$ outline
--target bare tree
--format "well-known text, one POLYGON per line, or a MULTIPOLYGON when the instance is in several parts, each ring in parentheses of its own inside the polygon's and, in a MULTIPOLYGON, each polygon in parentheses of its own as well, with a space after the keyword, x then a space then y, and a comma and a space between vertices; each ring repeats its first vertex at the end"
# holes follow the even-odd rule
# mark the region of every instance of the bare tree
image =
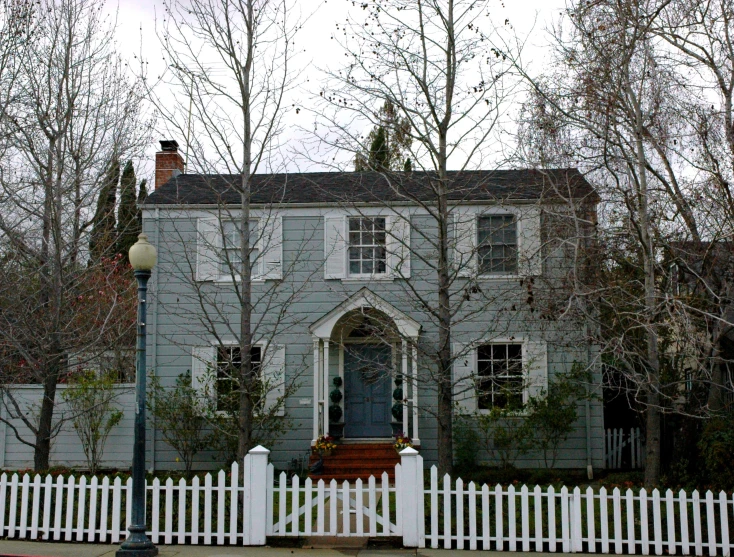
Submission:
MULTIPOLYGON (((274 391, 280 385, 265 383, 261 377, 260 368, 279 354, 272 339, 288 330, 287 309, 300 292, 285 280, 290 267, 271 258, 281 241, 280 188, 269 188, 267 179, 257 181, 257 173, 271 173, 279 170, 279 143, 283 128, 284 104, 297 79, 290 67, 294 52, 294 39, 300 23, 290 2, 283 0, 202 0, 192 3, 166 2, 166 18, 158 31, 170 71, 164 79, 187 94, 176 102, 161 98, 155 100, 171 130, 186 140, 186 168, 201 173, 202 187, 216 208, 205 232, 198 234, 200 249, 209 249, 213 255, 212 274, 202 279, 195 250, 179 260, 177 268, 188 277, 188 300, 198 308, 197 336, 216 339, 217 353, 222 356, 218 372, 224 375, 237 402, 228 408, 237 426, 227 431, 236 433, 236 459, 241 461, 262 433, 267 413, 263 411, 264 391, 274 391), (215 275, 227 283, 219 289, 210 287, 215 275)), ((285 403, 286 390, 276 397, 278 402, 267 407, 277 415, 285 403)))
MULTIPOLYGON (((401 2, 386 0, 364 5, 333 33, 350 59, 345 67, 329 72, 331 82, 319 93, 323 101, 319 108, 330 120, 325 132, 318 134, 318 146, 360 155, 369 152, 375 134, 362 134, 366 126, 386 127, 379 109, 386 102, 396 113, 394 134, 402 134, 414 172, 396 173, 373 164, 373 174, 339 200, 357 214, 370 219, 371 213, 359 207, 361 203, 383 203, 391 220, 404 224, 387 231, 395 262, 391 271, 398 281, 402 300, 431 331, 414 347, 420 352, 423 369, 415 371, 416 380, 436 396, 437 405, 423 404, 420 411, 435 415, 438 426, 438 461, 440 472, 451 472, 453 456, 452 419, 455 403, 474 393, 476 377, 457 381, 451 372, 482 339, 497 338, 521 329, 543 335, 541 323, 533 314, 538 301, 533 278, 541 262, 540 229, 540 203, 547 185, 542 175, 537 175, 536 190, 530 195, 510 180, 500 187, 492 173, 472 172, 477 169, 498 168, 504 161, 502 135, 507 102, 517 83, 509 73, 511 65, 503 54, 489 48, 489 38, 499 32, 489 22, 490 3, 458 0, 401 2), (483 249, 476 240, 475 214, 462 208, 478 198, 515 212, 513 223, 495 232, 513 234, 518 221, 537 231, 537 245, 525 240, 526 250, 506 257, 518 263, 505 273, 514 277, 484 286, 478 276, 487 272, 483 249), (400 264, 409 251, 412 259, 409 267, 400 264), (410 229, 412 237, 401 236, 399 229, 410 229)), ((565 176, 559 180, 571 191, 576 183, 565 176)), ((415 339, 405 339, 412 348, 415 339)))
POLYGON ((706 66, 691 58, 687 67, 671 47, 684 36, 715 33, 716 25, 694 16, 697 6, 662 0, 643 1, 611 0, 591 4, 570 2, 564 19, 571 25, 554 27, 556 73, 539 78, 525 74, 532 91, 526 120, 528 133, 521 136, 524 159, 540 165, 575 164, 587 171, 604 198, 598 284, 576 284, 580 308, 599 324, 595 329, 609 366, 623 375, 623 384, 646 414, 646 484, 657 484, 661 465, 661 414, 669 412, 709 416, 715 404, 680 404, 681 398, 696 398, 689 384, 703 385, 714 397, 726 383, 717 349, 729 326, 728 295, 721 291, 723 275, 729 272, 715 244, 731 234, 725 210, 718 209, 725 196, 708 169, 702 174, 708 152, 720 150, 724 126, 718 127, 716 137, 706 126, 719 117, 709 118, 698 89, 723 82, 692 79, 689 70, 702 73, 706 66), (693 281, 699 291, 687 291, 693 281), (685 334, 692 328, 704 334, 685 334), (689 277, 681 279, 680 268, 689 277))
MULTIPOLYGON (((105 21, 97 0, 65 0, 34 3, 27 18, 34 28, 23 49, 14 51, 14 75, 3 116, 5 150, 0 152, 0 230, 2 234, 3 275, 6 279, 0 289, 3 310, 0 319, 0 343, 3 347, 2 384, 9 425, 20 440, 34 449, 34 465, 37 470, 48 468, 51 442, 60 425, 54 423, 57 383, 66 375, 70 353, 104 349, 108 324, 120 321, 131 298, 122 291, 112 292, 108 301, 93 307, 83 320, 76 309, 90 298, 92 288, 108 290, 114 266, 87 265, 82 261, 93 207, 104 168, 113 155, 133 155, 144 138, 139 90, 126 75, 124 64, 113 48, 114 22, 105 21), (43 385, 43 396, 39 411, 30 413, 13 394, 12 386, 22 381, 43 385), (26 437, 15 425, 16 418, 32 433, 26 437)), ((2 34, 2 49, 12 34, 2 34)), ((11 2, 11 6, 23 7, 25 3, 11 2)))

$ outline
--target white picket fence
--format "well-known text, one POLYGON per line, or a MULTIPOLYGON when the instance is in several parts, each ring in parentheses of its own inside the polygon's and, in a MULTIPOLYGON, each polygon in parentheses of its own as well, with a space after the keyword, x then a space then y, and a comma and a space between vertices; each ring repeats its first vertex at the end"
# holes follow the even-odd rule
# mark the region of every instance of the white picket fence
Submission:
POLYGON ((636 469, 644 467, 644 460, 642 450, 642 440, 639 428, 630 428, 627 433, 622 428, 606 429, 605 442, 605 463, 607 469, 636 469), (622 458, 626 455, 628 459, 622 458))
POLYGON ((722 491, 716 496, 708 490, 702 500, 697 490, 689 496, 682 489, 676 496, 671 489, 662 494, 656 488, 649 495, 644 488, 636 492, 614 488, 610 493, 603 487, 597 491, 590 487, 583 491, 578 487, 571 490, 564 486, 557 492, 552 486, 544 490, 537 486, 531 490, 525 485, 520 488, 469 484, 465 486, 460 478, 453 482, 447 474, 440 485, 436 468, 431 467, 430 487, 426 492, 430 521, 426 537, 432 548, 445 548, 523 551, 627 553, 649 555, 653 550, 656 555, 668 554, 703 555, 705 548, 710 556, 720 555, 729 556, 731 549, 729 533, 734 499, 722 491))
MULTIPOLYGON (((155 544, 264 545, 268 536, 401 536, 405 547, 421 547, 521 551, 682 554, 730 556, 731 548, 729 535, 734 508, 734 495, 699 493, 620 490, 552 488, 479 485, 446 476, 439 479, 436 467, 431 468, 425 484, 422 457, 412 449, 401 452, 401 463, 396 466, 394 482, 385 474, 367 481, 344 482, 289 478, 283 472, 276 480, 273 465, 268 463, 268 450, 257 447, 245 458, 243 483, 236 462, 229 472, 190 481, 156 480, 147 485, 148 533, 155 544)), ((119 543, 126 534, 126 526, 131 513, 131 481, 101 479, 36 477, 1 474, 0 479, 0 537, 30 539, 119 543)))

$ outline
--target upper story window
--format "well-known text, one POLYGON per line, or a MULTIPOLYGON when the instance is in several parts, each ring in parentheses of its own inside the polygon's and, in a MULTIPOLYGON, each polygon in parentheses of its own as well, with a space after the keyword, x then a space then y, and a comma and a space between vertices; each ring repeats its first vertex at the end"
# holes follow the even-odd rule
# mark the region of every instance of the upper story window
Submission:
MULTIPOLYGON (((222 347, 217 348, 216 377, 216 411, 233 412, 238 408, 239 402, 238 394, 240 369, 242 364, 241 351, 240 346, 222 347)), ((251 360, 254 375, 259 376, 262 359, 261 346, 252 346, 251 351, 251 360)), ((254 401, 256 407, 258 401, 254 401)))
POLYGON ((525 384, 523 371, 522 350, 522 344, 488 344, 477 347, 477 373, 476 384, 478 396, 477 405, 480 410, 491 410, 492 408, 519 409, 523 407, 523 395, 525 384))
POLYGON ((348 224, 349 231, 348 244, 348 261, 349 275, 368 275, 385 274, 387 270, 386 227, 386 217, 350 217, 348 224))
MULTIPOLYGON (((241 265, 241 237, 239 229, 239 223, 234 221, 227 221, 222 224, 223 228, 223 246, 220 262, 220 275, 225 276, 230 276, 234 273, 239 273, 241 265)), ((253 266, 258 261, 259 251, 255 246, 257 245, 258 221, 254 219, 250 219, 250 244, 252 247, 250 253, 250 261, 253 266)), ((252 274, 254 275, 258 274, 253 267, 252 274)))
POLYGON ((514 215, 483 215, 478 217, 477 226, 477 238, 479 269, 479 274, 516 274, 518 270, 517 222, 514 215))

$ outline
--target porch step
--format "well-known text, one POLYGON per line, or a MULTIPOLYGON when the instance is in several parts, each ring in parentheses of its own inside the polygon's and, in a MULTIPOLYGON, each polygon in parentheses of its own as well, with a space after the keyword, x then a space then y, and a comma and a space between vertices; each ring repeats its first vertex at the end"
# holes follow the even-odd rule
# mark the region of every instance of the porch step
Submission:
MULTIPOLYGON (((317 481, 321 479, 328 481, 335 479, 341 481, 346 480, 353 481, 360 478, 364 481, 368 480, 370 476, 374 476, 378 482, 384 472, 387 472, 390 480, 394 480, 395 470, 395 465, 401 461, 391 442, 377 443, 357 443, 351 444, 347 442, 339 445, 332 455, 324 457, 324 467, 322 473, 318 475, 311 475, 312 480, 317 481)), ((310 460, 311 466, 319 460, 318 455, 311 455, 310 460)))

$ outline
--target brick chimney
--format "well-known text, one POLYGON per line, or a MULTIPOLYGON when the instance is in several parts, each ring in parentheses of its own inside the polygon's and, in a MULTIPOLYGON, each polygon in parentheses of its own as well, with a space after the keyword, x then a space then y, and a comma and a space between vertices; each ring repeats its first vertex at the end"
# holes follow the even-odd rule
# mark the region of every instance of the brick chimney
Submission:
POLYGON ((178 151, 178 143, 174 140, 160 140, 161 150, 156 153, 155 176, 155 189, 157 189, 173 177, 182 173, 184 169, 184 160, 178 151))

